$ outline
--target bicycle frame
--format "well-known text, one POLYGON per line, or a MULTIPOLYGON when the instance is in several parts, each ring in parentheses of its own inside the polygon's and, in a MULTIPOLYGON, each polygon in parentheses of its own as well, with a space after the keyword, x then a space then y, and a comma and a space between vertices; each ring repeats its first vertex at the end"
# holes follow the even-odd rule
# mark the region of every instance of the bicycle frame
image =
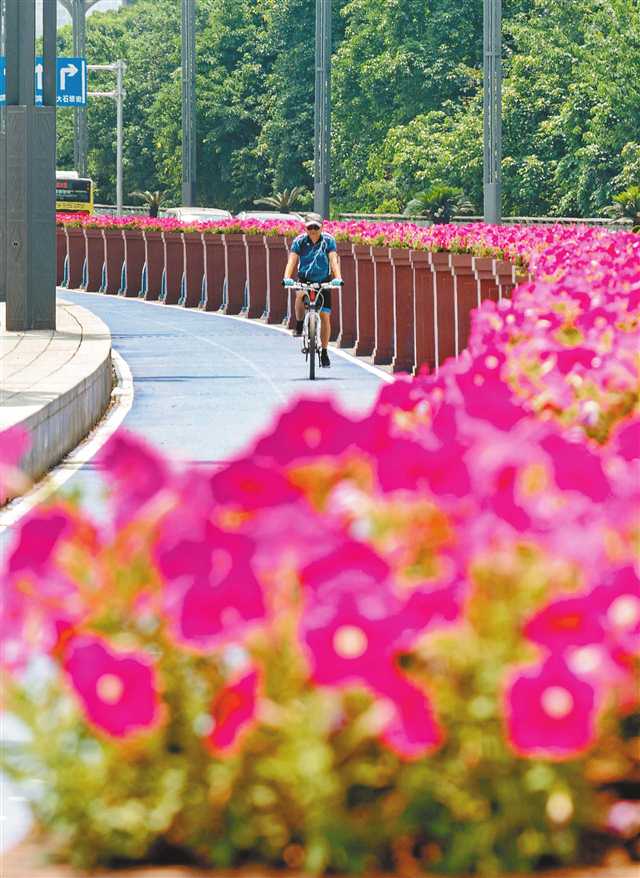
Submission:
POLYGON ((302 351, 305 355, 305 360, 309 362, 309 380, 315 380, 316 362, 316 356, 319 362, 322 348, 321 341, 321 322, 319 314, 324 304, 323 289, 331 289, 331 284, 307 284, 300 282, 290 289, 297 292, 301 290, 304 294, 303 300, 305 311, 302 336, 302 351))

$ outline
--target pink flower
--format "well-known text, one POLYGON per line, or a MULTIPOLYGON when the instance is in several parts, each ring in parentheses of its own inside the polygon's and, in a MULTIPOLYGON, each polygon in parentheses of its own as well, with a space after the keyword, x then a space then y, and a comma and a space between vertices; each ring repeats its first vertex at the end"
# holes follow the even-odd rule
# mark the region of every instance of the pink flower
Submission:
POLYGON ((164 604, 174 634, 181 643, 203 650, 209 650, 220 644, 241 637, 266 615, 262 589, 251 566, 254 549, 253 541, 243 536, 225 532, 206 522, 197 530, 193 519, 185 515, 178 524, 178 514, 174 514, 165 523, 163 535, 156 548, 156 558, 160 571, 166 582, 164 604))
POLYGON ((113 738, 125 738, 154 728, 162 718, 155 670, 151 659, 143 652, 121 652, 113 650, 108 642, 98 637, 82 636, 73 639, 69 642, 64 663, 64 668, 91 724, 113 738))
POLYGON ((434 450, 428 449, 415 442, 404 439, 396 439, 393 444, 393 453, 386 453, 377 458, 378 476, 381 488, 385 493, 401 490, 415 492, 428 491, 436 495, 464 496, 470 490, 470 482, 464 455, 467 449, 453 440, 434 450))
POLYGON ((600 612, 604 618, 607 629, 614 643, 620 646, 630 655, 640 655, 640 580, 631 564, 611 571, 604 584, 594 589, 590 598, 595 612, 600 612))
POLYGON ((628 421, 623 421, 620 427, 612 438, 612 443, 618 454, 629 462, 640 459, 640 416, 628 421))
POLYGON ((0 432, 0 506, 4 505, 8 498, 25 485, 25 479, 19 471, 19 464, 31 445, 28 433, 21 426, 15 426, 0 432))
POLYGON ((9 556, 7 567, 8 572, 15 575, 28 573, 32 576, 43 578, 44 572, 51 562, 57 546, 63 538, 70 535, 74 529, 73 521, 68 512, 61 507, 54 506, 47 508, 38 508, 25 519, 20 526, 15 545, 9 556))
POLYGON ((636 801, 622 800, 614 803, 609 810, 606 825, 608 830, 626 838, 631 838, 640 831, 640 802, 636 801))
POLYGON ((563 490, 570 491, 577 491, 585 495, 595 502, 601 502, 611 497, 611 486, 604 472, 601 459, 594 453, 584 443, 570 442, 556 434, 551 434, 541 440, 541 446, 550 456, 554 471, 556 484, 563 490))
POLYGON ((526 411, 515 403, 509 387, 501 378, 499 368, 491 369, 484 364, 474 363, 469 370, 456 376, 456 381, 463 398, 463 403, 467 413, 474 418, 488 421, 499 430, 509 431, 521 420, 526 416, 526 411))
POLYGON ((552 655, 541 665, 517 670, 512 673, 505 689, 504 709, 509 742, 520 755, 527 757, 562 760, 574 757, 588 749, 595 739, 596 700, 594 686, 572 674, 563 660, 552 655))
POLYGON ((117 521, 122 524, 134 518, 142 507, 168 485, 170 476, 168 466, 164 459, 143 440, 121 429, 106 445, 99 454, 98 463, 108 480, 117 521))
POLYGON ((420 689, 398 674, 387 689, 387 700, 393 711, 392 718, 382 732, 381 738, 385 744, 404 760, 415 760, 425 757, 442 743, 443 733, 435 719, 430 701, 420 689))
POLYGON ((336 410, 331 400, 327 399, 303 399, 287 410, 280 416, 273 430, 257 443, 255 450, 256 456, 268 458, 281 465, 286 465, 295 460, 325 455, 338 455, 351 446, 355 440, 357 423, 336 410))
POLYGON ((251 669, 233 682, 228 684, 216 694, 211 710, 213 728, 206 741, 209 750, 216 755, 227 755, 236 749, 256 722, 256 716, 259 686, 259 677, 257 669, 251 669))
POLYGON ((228 465, 211 477, 210 483, 214 498, 219 503, 237 506, 247 510, 257 510, 293 502, 300 498, 302 492, 272 465, 261 464, 255 461, 245 459, 228 465))
POLYGON ((602 642, 606 635, 598 609, 594 604, 589 594, 576 597, 564 598, 553 602, 531 617, 525 626, 524 633, 527 638, 543 646, 554 653, 563 652, 568 646, 581 646, 602 642))

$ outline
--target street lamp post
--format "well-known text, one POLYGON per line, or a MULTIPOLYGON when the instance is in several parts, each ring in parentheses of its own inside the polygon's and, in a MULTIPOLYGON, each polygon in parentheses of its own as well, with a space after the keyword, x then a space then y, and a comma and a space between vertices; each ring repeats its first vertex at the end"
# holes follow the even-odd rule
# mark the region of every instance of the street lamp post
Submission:
POLYGON ((36 21, 35 0, 4 0, 5 18, 6 98, 2 136, 0 179, 0 244, 3 258, 0 262, 0 288, 4 288, 6 300, 6 329, 16 331, 55 329, 56 242, 55 219, 56 115, 56 0, 43 0, 43 107, 36 107, 34 70, 36 21))
POLYGON ((183 133, 182 148, 182 203, 187 206, 194 206, 196 198, 197 163, 196 141, 196 53, 195 30, 195 0, 182 0, 182 129, 183 133))
POLYGON ((484 0, 484 218, 486 223, 498 223, 501 219, 501 176, 502 140, 502 0, 484 0))
POLYGON ((329 218, 330 202, 330 140, 331 118, 331 83, 332 19, 331 0, 316 0, 315 121, 315 157, 314 190, 314 210, 325 218, 329 218))
MULTIPOLYGON (((87 177, 88 153, 88 124, 86 107, 74 107, 74 166, 81 177, 87 177)), ((75 57, 86 58, 86 19, 87 5, 84 0, 73 0, 72 13, 73 39, 73 48, 75 57)))

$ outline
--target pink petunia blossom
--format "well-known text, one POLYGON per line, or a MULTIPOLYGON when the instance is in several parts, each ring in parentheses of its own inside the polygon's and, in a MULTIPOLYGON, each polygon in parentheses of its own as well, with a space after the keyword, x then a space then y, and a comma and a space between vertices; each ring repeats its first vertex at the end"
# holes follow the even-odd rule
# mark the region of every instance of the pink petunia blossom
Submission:
POLYGON ((247 459, 229 464, 211 477, 210 483, 213 496, 218 503, 231 505, 253 511, 294 502, 300 498, 302 492, 273 466, 262 464, 253 460, 247 459))
POLYGON ((594 605, 590 595, 586 594, 553 601, 530 618, 525 625, 524 633, 527 638, 555 653, 560 653, 570 647, 601 643, 605 638, 605 631, 598 607, 594 605))
POLYGON ((570 491, 577 491, 585 495, 595 502, 601 502, 611 496, 611 486, 604 471, 601 458, 583 443, 573 442, 568 441, 558 434, 551 433, 540 441, 542 449, 550 456, 554 472, 556 484, 563 490, 570 491))
POLYGON ((256 723, 257 708, 259 689, 259 675, 257 669, 253 668, 233 681, 229 683, 216 694, 211 709, 213 727, 206 740, 207 747, 214 755, 227 756, 238 748, 246 735, 256 723))
POLYGON ((159 700, 156 672, 150 657, 142 651, 130 652, 115 651, 107 641, 101 638, 85 635, 69 640, 63 665, 74 691, 81 703, 90 723, 101 731, 114 738, 126 738, 132 735, 152 730, 160 721, 162 713, 159 700))
POLYGON ((99 453, 98 464, 109 484, 112 502, 117 522, 123 524, 131 520, 141 509, 147 503, 170 484, 170 474, 167 461, 146 442, 126 431, 120 430, 99 453))
POLYGON ((423 758, 439 747, 442 743, 444 735, 434 716, 431 704, 427 696, 416 686, 397 674, 389 683, 386 696, 393 712, 392 717, 381 733, 381 740, 399 756, 405 760, 415 760, 423 758))
POLYGON ((521 756, 557 760, 572 758, 588 749, 595 740, 596 730, 596 693, 593 686, 571 673, 561 657, 551 656, 543 664, 514 670, 510 675, 505 688, 504 711, 509 742, 521 756))
POLYGON ((0 507, 4 504, 9 498, 26 486, 26 480, 20 471, 20 463, 30 447, 31 441, 28 433, 21 426, 15 426, 0 432, 0 507))

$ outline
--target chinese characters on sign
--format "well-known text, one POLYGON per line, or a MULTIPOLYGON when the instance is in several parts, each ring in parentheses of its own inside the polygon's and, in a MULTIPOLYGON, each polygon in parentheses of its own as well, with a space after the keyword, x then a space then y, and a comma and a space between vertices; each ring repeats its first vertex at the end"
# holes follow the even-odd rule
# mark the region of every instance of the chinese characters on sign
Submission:
MULTIPOLYGON (((86 58, 57 58, 57 107, 84 107, 87 103, 87 69, 86 58)), ((36 57, 34 71, 36 104, 42 104, 43 94, 43 57, 36 57)), ((0 105, 4 105, 6 101, 6 63, 4 57, 0 57, 0 105)))

